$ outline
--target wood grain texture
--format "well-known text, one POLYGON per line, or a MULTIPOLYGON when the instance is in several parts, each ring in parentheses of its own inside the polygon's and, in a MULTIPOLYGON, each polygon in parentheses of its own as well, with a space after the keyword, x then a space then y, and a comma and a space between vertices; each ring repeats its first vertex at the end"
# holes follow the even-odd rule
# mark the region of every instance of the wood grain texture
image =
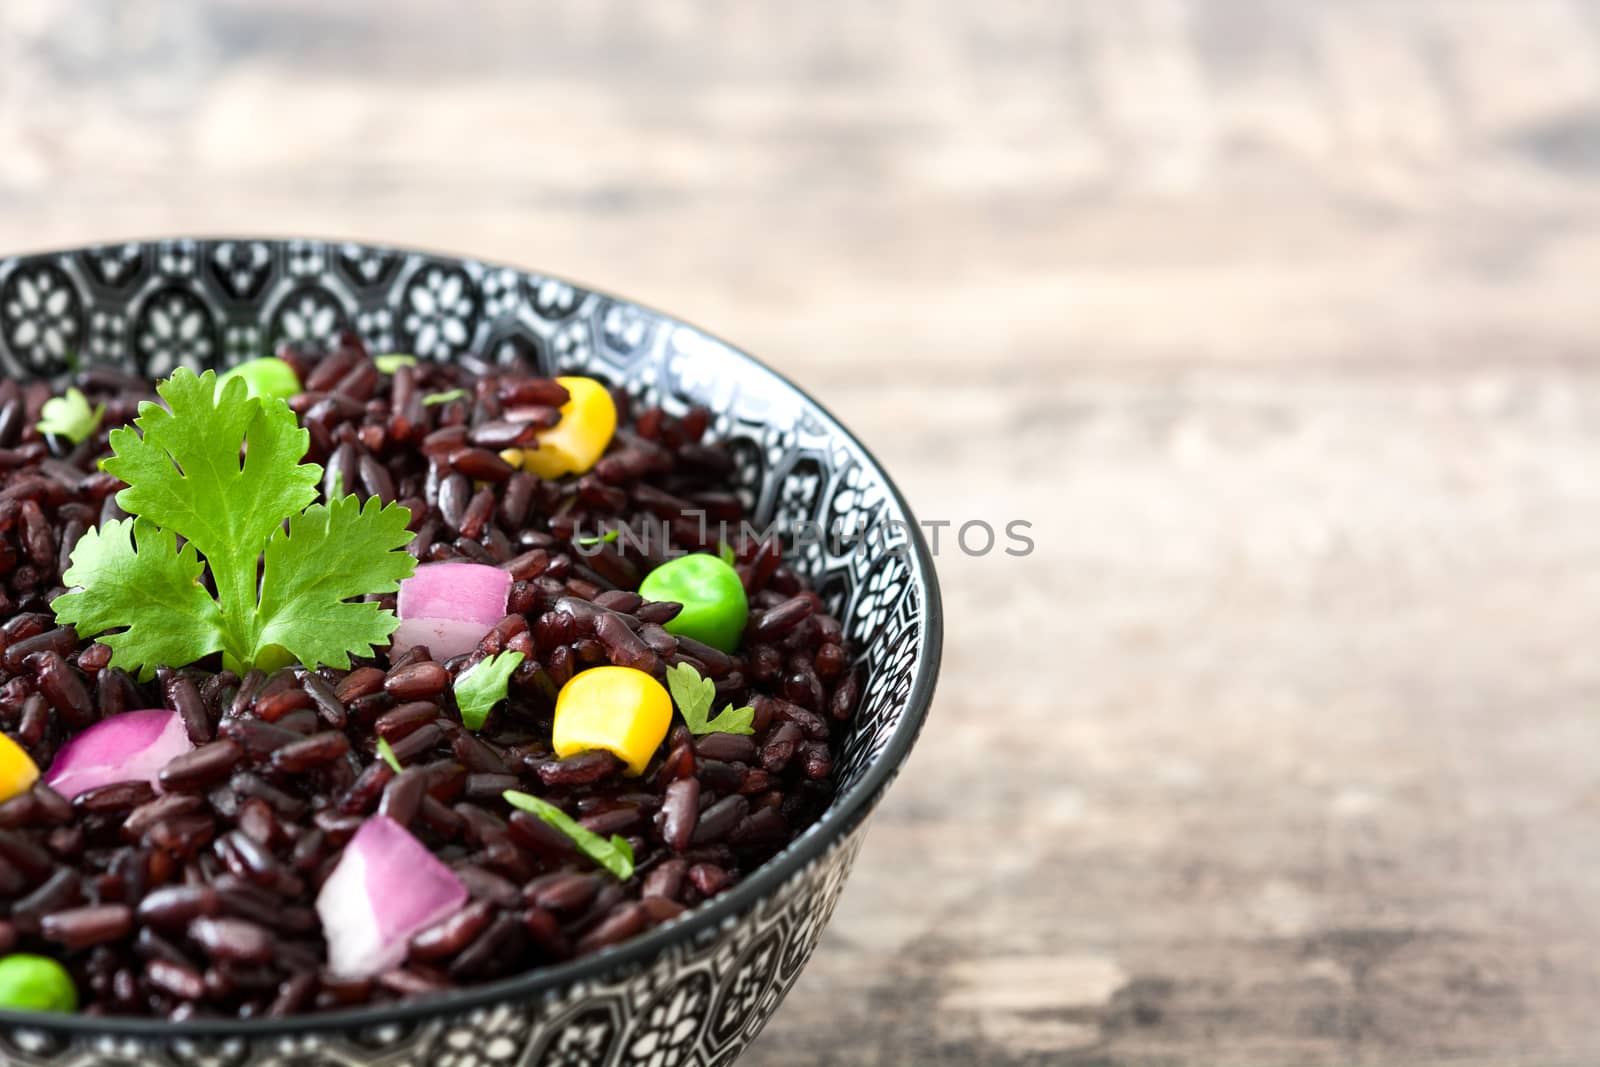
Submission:
POLYGON ((1600 834, 1600 461, 1600 5, 1559 0, 1279 0, 751 5, 731 2, 403 4, 8 0, 0 12, 0 246, 13 250, 154 233, 256 232, 347 236, 459 250, 565 273, 676 311, 752 348, 821 396, 876 449, 926 519, 1030 520, 1038 549, 1026 559, 941 552, 950 645, 932 725, 883 810, 822 951, 747 1061, 760 1067, 824 1064, 1586 1064, 1600 1059, 1600 834))

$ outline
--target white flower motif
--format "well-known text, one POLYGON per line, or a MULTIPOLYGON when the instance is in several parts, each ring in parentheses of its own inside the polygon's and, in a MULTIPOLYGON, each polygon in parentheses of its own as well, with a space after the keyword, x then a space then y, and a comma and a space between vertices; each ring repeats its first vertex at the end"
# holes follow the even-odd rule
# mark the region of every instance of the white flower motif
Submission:
POLYGON ((868 481, 864 468, 859 463, 846 470, 843 486, 833 499, 832 507, 835 513, 842 515, 857 511, 868 513, 875 511, 885 498, 881 485, 868 481))
POLYGON ((545 1062, 554 1067, 594 1067, 601 1062, 607 1049, 612 1028, 605 1020, 569 1025, 547 1051, 545 1062))
POLYGON ((814 506, 821 480, 820 475, 815 469, 808 467, 797 467, 785 480, 781 489, 779 507, 784 517, 791 520, 801 520, 809 517, 814 506))
POLYGON ((146 373, 153 377, 164 377, 178 365, 196 367, 205 365, 214 353, 205 310, 195 298, 181 291, 172 291, 156 298, 149 308, 143 330, 136 341, 145 358, 146 373))
POLYGON ((118 246, 96 249, 90 253, 90 259, 95 270, 106 284, 115 286, 121 283, 125 275, 131 273, 141 255, 141 246, 132 242, 118 246))
POLYGON ((725 1033, 742 1026, 756 1009, 764 993, 777 950, 776 942, 768 941, 738 971, 723 1004, 723 1009, 717 1022, 717 1031, 725 1033))
POLYGON ((642 1067, 676 1067, 687 1059, 692 1040, 698 1032, 702 1021, 697 1014, 706 996, 699 984, 686 982, 670 996, 654 1005, 644 1020, 642 1029, 630 1046, 629 1053, 642 1067))
POLYGON ((324 250, 322 244, 300 240, 288 242, 286 250, 286 263, 289 273, 296 276, 317 274, 322 271, 324 262, 324 250))
POLYGON ((248 1050, 246 1042, 237 1038, 228 1038, 215 1043, 201 1043, 188 1039, 178 1039, 169 1047, 175 1059, 189 1067, 234 1067, 243 1061, 248 1050))
POLYGON ((395 346, 393 334, 393 313, 387 306, 360 310, 355 319, 356 330, 367 342, 374 351, 383 352, 392 350, 395 346))
POLYGON ((427 270, 420 283, 412 286, 408 294, 409 308, 404 317, 404 329, 415 338, 412 346, 416 355, 429 358, 447 357, 462 348, 469 340, 468 324, 473 312, 473 299, 461 274, 435 267, 427 270))
POLYGON ((280 314, 280 332, 285 339, 292 341, 319 341, 328 338, 339 328, 340 310, 330 297, 315 290, 305 290, 291 303, 286 305, 280 314))
POLYGON ((348 269, 352 271, 363 285, 375 285, 382 276, 392 257, 380 251, 347 242, 340 246, 340 255, 348 269))
POLYGON ((473 1013, 463 1025, 453 1027, 444 1034, 440 1047, 435 1049, 430 1061, 431 1067, 494 1067, 514 1061, 520 1054, 528 1022, 508 1005, 502 1004, 492 1009, 473 1013))
POLYGON ((214 248, 212 258, 220 275, 235 294, 243 294, 252 290, 259 282, 260 276, 270 262, 270 252, 267 245, 261 242, 247 242, 223 241, 214 248))
POLYGON ((502 268, 488 271, 480 283, 485 316, 491 319, 497 319, 515 310, 519 299, 519 274, 511 269, 502 268))
POLYGON ((253 358, 259 354, 261 349, 261 330, 253 324, 234 324, 228 325, 224 333, 223 345, 230 363, 253 358))
POLYGON ((558 279, 530 276, 529 280, 533 293, 535 308, 540 316, 548 319, 559 318, 569 314, 577 307, 577 291, 570 285, 558 279))
MULTIPOLYGON (((906 568, 898 559, 886 558, 869 579, 855 610, 853 636, 864 644, 869 643, 888 619, 905 587, 906 568)), ((880 530, 869 534, 869 544, 875 536, 881 543, 890 536, 888 532, 880 530)))
POLYGON ((8 328, 7 337, 13 349, 25 352, 32 363, 39 365, 62 359, 77 338, 79 325, 75 310, 76 298, 70 286, 55 268, 43 267, 34 272, 18 274, 11 294, 4 307, 8 328))
POLYGON ((591 341, 590 332, 586 324, 580 320, 574 320, 562 326, 552 337, 551 344, 557 368, 563 371, 583 370, 591 361, 591 341))
POLYGON ((193 242, 182 241, 165 243, 159 246, 157 260, 159 269, 165 273, 175 275, 187 275, 193 273, 195 262, 195 247, 193 242))
POLYGON ((735 490, 747 510, 754 508, 764 470, 761 450, 746 438, 736 438, 731 441, 728 449, 734 464, 733 479, 735 490))
POLYGON ((97 361, 110 362, 121 359, 125 354, 126 319, 121 315, 103 310, 96 310, 90 315, 89 350, 97 361))
POLYGON ((613 348, 625 352, 635 351, 642 345, 648 335, 649 321, 642 311, 632 305, 612 303, 607 309, 602 320, 602 326, 607 343, 613 348))

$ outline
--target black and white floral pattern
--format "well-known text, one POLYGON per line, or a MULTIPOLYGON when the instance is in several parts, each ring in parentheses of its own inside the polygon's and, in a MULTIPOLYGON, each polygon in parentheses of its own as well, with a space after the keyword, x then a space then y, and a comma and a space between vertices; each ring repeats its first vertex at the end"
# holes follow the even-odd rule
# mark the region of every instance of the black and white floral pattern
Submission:
POLYGON ((336 253, 336 262, 340 273, 356 288, 364 289, 384 286, 391 281, 403 258, 392 251, 349 243, 341 244, 336 253))
POLYGON ((405 292, 401 311, 402 332, 410 352, 427 359, 447 359, 468 350, 478 310, 472 279, 462 269, 437 266, 429 266, 420 271, 405 292))
POLYGON ((270 247, 263 241, 223 241, 214 245, 208 258, 219 287, 236 299, 248 301, 256 298, 261 294, 269 277, 272 259, 270 247))
POLYGON ((198 295, 185 287, 174 286, 154 292, 147 301, 137 320, 134 339, 134 362, 139 371, 149 377, 165 377, 180 365, 196 368, 210 364, 217 355, 218 347, 211 311, 198 295))
POLYGON ((89 279, 101 286, 113 289, 124 288, 139 276, 141 262, 151 250, 146 246, 136 242, 118 245, 96 247, 81 251, 77 257, 89 279))
POLYGON ((335 293, 322 286, 309 283, 292 290, 282 302, 273 318, 271 331, 274 341, 305 342, 326 342, 347 327, 346 315, 335 293))
MULTIPOLYGON (((696 403, 711 409, 717 433, 732 438, 740 485, 759 523, 817 521, 863 531, 908 518, 880 472, 855 443, 789 385, 716 339, 642 308, 549 277, 469 261, 346 243, 236 239, 135 243, 0 260, 0 376, 63 378, 69 354, 139 373, 162 376, 178 365, 225 365, 266 353, 277 340, 327 337, 334 329, 353 328, 379 349, 447 360, 467 353, 618 382, 640 399, 680 411, 696 403)), ((861 845, 867 816, 883 789, 885 748, 907 744, 919 726, 937 653, 927 612, 934 586, 928 564, 901 535, 826 542, 795 558, 859 641, 856 669, 863 683, 862 705, 837 764, 842 794, 835 810, 748 884, 649 939, 562 969, 428 1006, 331 1022, 317 1016, 233 1026, 223 1035, 179 1023, 104 1035, 73 1019, 0 1018, 0 1064, 44 1067, 726 1067, 761 1030, 814 952, 861 845)))
POLYGON ((13 272, 0 291, 0 320, 6 343, 28 369, 38 373, 53 373, 61 368, 80 346, 83 331, 82 302, 66 273, 59 266, 46 262, 35 262, 13 272))

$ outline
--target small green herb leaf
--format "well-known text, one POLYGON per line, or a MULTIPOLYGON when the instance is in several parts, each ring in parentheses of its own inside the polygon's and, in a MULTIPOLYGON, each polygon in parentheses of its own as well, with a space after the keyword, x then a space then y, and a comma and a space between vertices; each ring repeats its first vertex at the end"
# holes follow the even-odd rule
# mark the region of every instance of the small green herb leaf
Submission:
POLYGON ((464 398, 467 394, 464 389, 457 388, 424 396, 422 402, 426 406, 434 406, 449 403, 464 398))
POLYGON ((404 769, 393 749, 389 741, 385 738, 379 737, 376 747, 378 755, 398 774, 404 769))
POLYGON ((112 523, 79 541, 64 582, 79 589, 54 601, 57 617, 87 638, 122 629, 104 642, 113 649, 112 664, 150 675, 155 665, 181 667, 218 650, 236 671, 297 660, 307 666, 348 667, 350 654, 368 655, 399 626, 393 613, 355 598, 395 591, 416 563, 403 549, 411 539, 408 509, 347 498, 309 508, 322 469, 302 462, 310 440, 283 399, 250 396, 244 380, 235 376, 219 388, 215 375, 180 369, 157 389, 166 406, 145 402, 134 425, 110 433, 113 454, 101 467, 128 484, 116 501, 140 521, 112 523), (217 592, 214 599, 201 581, 201 559, 217 592))
POLYGON ((616 834, 607 840, 580 825, 558 807, 538 797, 509 789, 502 795, 508 804, 533 814, 549 825, 568 836, 582 852, 620 880, 625 882, 632 877, 634 870, 634 856, 632 848, 626 840, 616 834))
POLYGON ((727 542, 719 541, 718 548, 718 557, 730 567, 735 565, 737 561, 737 557, 733 548, 727 542))
POLYGON ((41 433, 65 437, 74 444, 79 444, 91 436, 98 429, 104 413, 103 403, 91 410, 85 395, 75 387, 70 387, 63 396, 50 398, 43 405, 37 428, 41 433))
POLYGON ((62 582, 69 588, 80 587, 56 599, 52 605, 58 620, 86 636, 102 634, 101 641, 113 650, 113 663, 148 680, 159 665, 187 665, 225 647, 224 624, 219 606, 199 583, 203 567, 192 542, 179 551, 174 534, 145 520, 124 519, 87 531, 77 544, 62 582), (112 628, 123 628, 123 633, 105 634, 112 628))
POLYGON ((667 669, 668 688, 691 733, 698 735, 716 732, 749 735, 753 734, 754 709, 750 707, 735 708, 727 707, 714 719, 707 719, 716 695, 714 681, 701 676, 693 666, 683 663, 667 669))
POLYGON ((619 537, 622 529, 618 527, 602 535, 576 538, 573 543, 581 547, 590 547, 604 543, 614 543, 619 537))
POLYGON ((347 670, 350 655, 367 656, 388 641, 398 624, 394 614, 353 598, 399 591, 399 583, 414 572, 415 560, 402 550, 414 537, 407 528, 411 513, 401 506, 384 507, 376 496, 363 503, 351 494, 325 504, 316 504, 289 519, 287 531, 276 529, 264 553, 258 620, 263 622, 257 643, 281 646, 303 665, 324 664, 347 670))
POLYGON ((524 660, 524 653, 512 651, 492 656, 473 666, 456 680, 454 689, 463 724, 469 729, 475 731, 481 730, 493 708, 507 697, 510 677, 524 660))
POLYGON ((407 354, 385 354, 376 356, 372 360, 382 374, 393 375, 402 367, 415 366, 419 363, 416 356, 407 354))

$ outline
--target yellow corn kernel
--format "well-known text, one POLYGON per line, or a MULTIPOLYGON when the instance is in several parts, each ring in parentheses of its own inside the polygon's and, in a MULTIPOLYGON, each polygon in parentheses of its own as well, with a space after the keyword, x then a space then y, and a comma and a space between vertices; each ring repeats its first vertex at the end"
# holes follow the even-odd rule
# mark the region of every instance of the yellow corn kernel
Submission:
POLYGON ((40 771, 27 753, 9 737, 0 733, 0 803, 8 800, 30 789, 40 776, 40 771))
POLYGON ((600 459, 615 433, 617 422, 617 410, 609 392, 599 381, 580 377, 561 377, 556 380, 568 389, 571 399, 560 409, 562 417, 559 424, 538 434, 539 448, 523 450, 523 468, 542 478, 555 478, 566 474, 585 473, 600 459))
POLYGON ((524 454, 521 449, 513 448, 508 448, 503 450, 499 454, 500 458, 513 467, 522 467, 524 459, 524 454))
POLYGON ((564 686, 558 696, 553 725, 553 745, 556 755, 563 759, 580 752, 599 749, 609 751, 627 764, 627 774, 641 775, 666 736, 672 720, 672 700, 664 687, 649 674, 629 667, 604 666, 581 671, 564 686))

